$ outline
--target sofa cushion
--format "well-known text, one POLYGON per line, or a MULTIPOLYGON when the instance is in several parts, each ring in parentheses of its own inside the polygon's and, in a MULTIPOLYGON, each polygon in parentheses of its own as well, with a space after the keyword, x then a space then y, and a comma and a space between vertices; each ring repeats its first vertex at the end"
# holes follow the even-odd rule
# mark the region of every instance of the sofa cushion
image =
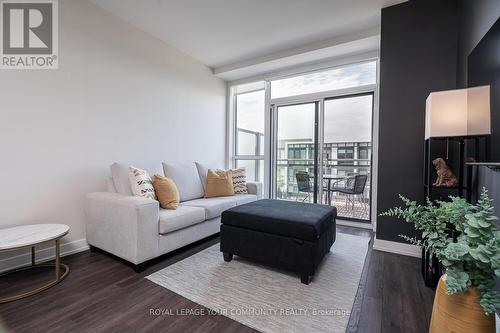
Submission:
POLYGON ((113 181, 113 178, 111 177, 106 180, 106 192, 115 193, 117 193, 117 191, 113 181))
POLYGON ((200 207, 205 209, 205 217, 207 220, 210 219, 215 218, 220 216, 222 212, 237 205, 236 200, 234 196, 230 197, 223 197, 207 198, 192 200, 181 203, 181 206, 185 206, 200 207))
POLYGON ((201 180, 198 173, 195 163, 163 163, 164 172, 165 176, 173 180, 176 185, 179 192, 181 202, 201 198, 204 196, 204 192, 201 180))
MULTIPOLYGON (((123 163, 113 163, 110 168, 114 186, 117 192, 123 195, 132 196, 133 194, 130 182, 129 176, 130 170, 129 168, 131 164, 123 163)), ((162 164, 158 162, 159 163, 133 164, 133 165, 138 168, 142 169, 146 171, 151 175, 157 174, 164 175, 162 164)))
POLYGON ((165 234, 184 228, 203 222, 205 219, 205 210, 200 207, 184 206, 180 206, 175 210, 160 209, 159 214, 159 234, 165 234))
POLYGON ((239 205, 255 201, 258 199, 257 195, 253 194, 237 194, 239 195, 235 195, 234 198, 236 200, 236 204, 239 205))

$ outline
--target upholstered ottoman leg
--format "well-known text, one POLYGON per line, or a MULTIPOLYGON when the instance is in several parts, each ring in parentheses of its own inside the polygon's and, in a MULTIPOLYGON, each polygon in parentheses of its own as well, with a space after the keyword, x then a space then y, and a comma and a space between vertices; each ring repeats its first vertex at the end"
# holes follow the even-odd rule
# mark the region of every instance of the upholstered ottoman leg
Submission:
POLYGON ((306 274, 302 274, 301 277, 301 282, 304 284, 309 285, 310 279, 310 275, 306 274))
POLYGON ((229 262, 232 260, 233 256, 233 254, 227 252, 223 252, 224 261, 229 262))
POLYGON ((143 263, 135 265, 134 264, 133 268, 136 273, 141 273, 147 268, 147 264, 146 263, 143 263))

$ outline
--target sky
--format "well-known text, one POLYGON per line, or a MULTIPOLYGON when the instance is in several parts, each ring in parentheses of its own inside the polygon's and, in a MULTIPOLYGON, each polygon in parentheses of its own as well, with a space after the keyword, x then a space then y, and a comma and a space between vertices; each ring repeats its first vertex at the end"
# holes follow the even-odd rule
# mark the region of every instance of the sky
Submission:
MULTIPOLYGON (((329 100, 325 101, 324 132, 324 139, 326 143, 343 142, 371 142, 372 112, 372 95, 367 95, 348 98, 344 98, 329 100)), ((281 107, 278 110, 278 140, 303 139, 312 139, 314 134, 314 104, 304 104, 300 105, 281 107)))
POLYGON ((299 76, 272 81, 271 86, 271 99, 298 95, 346 88, 376 83, 376 61, 351 65, 320 72, 315 72, 299 76))
MULTIPOLYGON (((271 90, 272 98, 287 97, 302 94, 346 88, 376 83, 376 62, 356 64, 339 68, 278 80, 271 82, 271 90)), ((372 95, 344 98, 325 101, 325 142, 363 142, 371 141, 372 109, 372 95)), ((314 104, 304 104, 303 105, 280 107, 278 113, 278 136, 280 140, 313 138, 314 126, 314 104)), ((264 132, 264 113, 265 97, 264 90, 250 93, 238 95, 237 100, 238 120, 238 127, 260 132, 264 132)))
POLYGON ((258 91, 249 93, 241 94, 237 96, 237 127, 263 133, 264 132, 265 120, 264 107, 265 109, 265 93, 262 89, 262 91, 258 91))

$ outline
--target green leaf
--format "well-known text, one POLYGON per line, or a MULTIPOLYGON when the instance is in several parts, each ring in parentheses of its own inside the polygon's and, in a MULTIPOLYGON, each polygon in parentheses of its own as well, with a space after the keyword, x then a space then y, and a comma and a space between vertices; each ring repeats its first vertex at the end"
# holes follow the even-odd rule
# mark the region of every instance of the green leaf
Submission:
POLYGON ((500 307, 500 296, 498 292, 493 290, 490 290, 485 292, 481 294, 480 303, 484 310, 486 315, 488 315, 495 312, 496 308, 500 307))
POLYGON ((485 228, 487 228, 491 226, 491 223, 487 222, 487 221, 480 219, 476 221, 478 222, 476 223, 478 223, 480 227, 485 228))
POLYGON ((488 256, 483 252, 484 246, 482 245, 481 244, 478 248, 470 250, 470 255, 476 260, 478 260, 482 262, 483 263, 490 263, 490 260, 488 256))
POLYGON ((452 261, 462 260, 464 255, 468 254, 470 249, 468 245, 463 242, 460 242, 456 243, 450 243, 445 249, 443 254, 446 259, 452 261))
POLYGON ((477 229, 470 227, 469 227, 465 229, 465 233, 470 237, 475 238, 481 237, 481 235, 477 230, 477 229))
POLYGON ((478 222, 476 218, 473 214, 467 214, 465 217, 469 226, 476 228, 480 227, 479 226, 478 222))
POLYGON ((469 281, 469 276, 466 272, 460 271, 456 271, 452 269, 451 269, 447 271, 447 279, 446 283, 447 289, 448 294, 453 294, 461 292, 463 292, 467 289, 469 281))

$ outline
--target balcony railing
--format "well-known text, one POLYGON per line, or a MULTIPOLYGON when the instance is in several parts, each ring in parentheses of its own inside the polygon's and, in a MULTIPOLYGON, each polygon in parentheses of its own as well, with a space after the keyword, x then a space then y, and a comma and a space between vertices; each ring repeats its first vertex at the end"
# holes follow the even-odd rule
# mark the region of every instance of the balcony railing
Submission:
MULTIPOLYGON (((331 192, 331 196, 328 197, 328 193, 326 177, 324 177, 323 184, 323 195, 320 202, 337 206, 339 216, 364 220, 368 220, 370 208, 371 161, 370 159, 324 159, 323 167, 323 175, 329 175, 339 177, 335 182, 330 182, 331 188, 337 182, 336 186, 343 186, 342 179, 346 180, 360 174, 368 176, 363 195, 352 197, 348 195, 337 192, 331 192), (332 200, 328 202, 327 198, 332 200)), ((279 159, 277 165, 277 195, 278 199, 301 201, 312 201, 313 194, 299 191, 296 178, 297 171, 306 171, 310 174, 312 183, 314 176, 314 159, 279 159)))

